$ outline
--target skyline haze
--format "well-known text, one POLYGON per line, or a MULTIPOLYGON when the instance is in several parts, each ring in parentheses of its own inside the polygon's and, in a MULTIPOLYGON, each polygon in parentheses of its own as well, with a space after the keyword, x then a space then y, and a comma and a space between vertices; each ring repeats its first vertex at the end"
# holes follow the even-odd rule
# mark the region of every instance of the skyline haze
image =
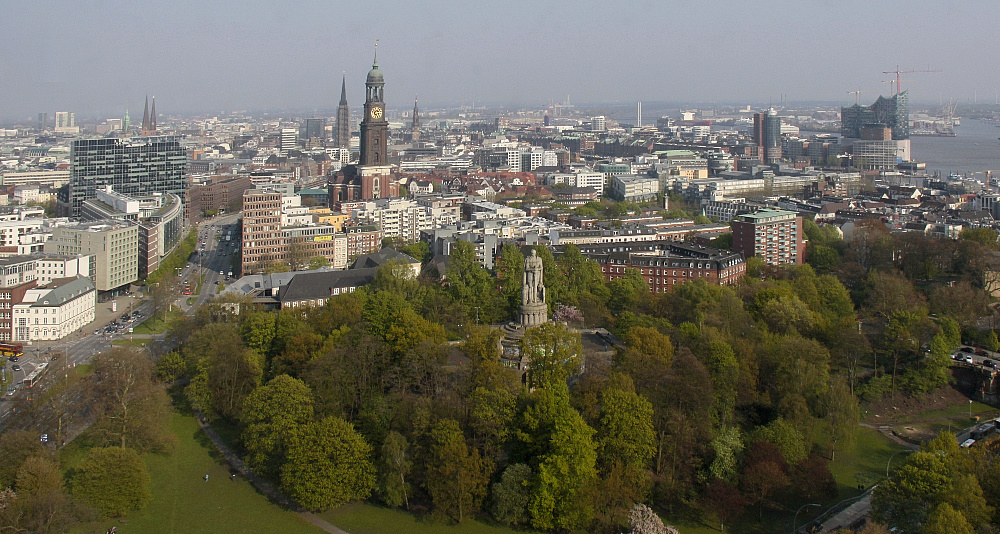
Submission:
POLYGON ((145 95, 157 96, 160 114, 277 110, 336 110, 342 73, 346 71, 349 105, 356 110, 364 101, 364 76, 371 67, 375 39, 379 39, 379 63, 386 76, 388 107, 400 112, 411 108, 415 96, 427 108, 479 103, 543 106, 546 102, 607 103, 639 101, 745 103, 823 101, 854 104, 850 91, 861 89, 862 104, 890 94, 887 70, 932 69, 942 72, 903 74, 903 85, 913 103, 948 101, 992 103, 1000 86, 1000 72, 987 68, 1000 41, 992 23, 1000 18, 1000 3, 981 1, 950 5, 933 2, 819 2, 780 3, 631 1, 613 6, 596 2, 505 2, 501 9, 447 0, 418 5, 391 0, 358 8, 319 1, 302 1, 292 8, 263 1, 201 3, 185 0, 165 4, 95 2, 91 5, 50 0, 9 6, 1 25, 7 45, 0 61, 0 119, 25 120, 40 112, 73 111, 78 117, 138 115, 145 95))

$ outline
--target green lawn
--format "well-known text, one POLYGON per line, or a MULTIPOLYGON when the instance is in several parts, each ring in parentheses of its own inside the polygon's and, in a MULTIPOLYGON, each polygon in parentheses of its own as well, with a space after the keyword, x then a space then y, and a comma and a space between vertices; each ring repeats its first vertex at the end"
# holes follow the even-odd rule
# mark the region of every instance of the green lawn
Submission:
POLYGON ((160 314, 149 318, 139 325, 134 327, 133 334, 158 334, 165 331, 173 320, 182 315, 182 311, 178 308, 174 308, 167 313, 165 322, 160 314))
MULTIPOLYGON (((890 440, 874 429, 860 427, 857 432, 856 445, 853 449, 837 452, 836 461, 830 463, 830 468, 839 488, 839 499, 850 497, 858 494, 856 487, 859 483, 869 486, 873 483, 885 477, 886 465, 892 455, 907 449, 890 440)), ((896 454, 892 462, 895 466, 904 458, 906 454, 896 454)))
MULTIPOLYGON (((242 478, 230 481, 228 466, 219 458, 207 438, 200 430, 194 417, 172 412, 170 423, 178 442, 170 454, 147 454, 145 460, 152 476, 153 500, 146 508, 127 516, 124 523, 108 521, 98 522, 82 528, 78 532, 102 532, 111 524, 117 525, 121 534, 134 533, 175 533, 179 534, 232 532, 247 533, 317 534, 323 531, 307 523, 295 514, 271 503, 242 478), (203 481, 204 474, 210 474, 209 481, 203 481)), ((82 451, 66 451, 65 461, 71 466, 82 451)))
POLYGON ((319 515, 336 526, 352 534, 389 534, 402 533, 427 534, 523 534, 534 531, 518 530, 490 525, 476 521, 468 520, 459 525, 452 525, 419 519, 414 515, 365 503, 355 502, 330 510, 319 515))

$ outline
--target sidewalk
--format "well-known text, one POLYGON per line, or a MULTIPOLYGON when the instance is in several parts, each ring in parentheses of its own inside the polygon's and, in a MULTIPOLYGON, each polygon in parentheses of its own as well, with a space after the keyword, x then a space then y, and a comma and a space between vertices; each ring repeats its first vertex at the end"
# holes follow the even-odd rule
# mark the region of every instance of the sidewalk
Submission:
POLYGON ((35 341, 25 344, 25 350, 36 349, 42 350, 60 347, 74 343, 86 337, 92 337, 94 330, 101 328, 108 323, 122 315, 142 302, 135 293, 131 295, 125 295, 117 297, 111 301, 97 303, 95 309, 95 320, 83 327, 81 331, 77 331, 58 340, 44 341, 35 341), (112 311, 113 302, 117 303, 117 311, 112 311))
POLYGON ((260 478, 247 467, 241 458, 237 455, 225 444, 199 411, 194 412, 201 428, 209 438, 218 451, 225 457, 230 466, 246 479, 259 491, 275 502, 286 508, 292 510, 305 520, 331 534, 349 534, 310 512, 303 511, 300 506, 282 493, 270 483, 260 478))

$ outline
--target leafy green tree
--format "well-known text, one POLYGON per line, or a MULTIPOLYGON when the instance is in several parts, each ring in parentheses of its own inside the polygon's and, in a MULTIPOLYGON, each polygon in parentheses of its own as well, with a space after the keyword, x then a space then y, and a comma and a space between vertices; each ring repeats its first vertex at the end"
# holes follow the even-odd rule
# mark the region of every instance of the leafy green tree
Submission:
POLYGON ((528 506, 531 496, 532 470, 527 464, 512 464, 505 469, 500 480, 492 485, 493 517, 501 523, 514 526, 526 525, 530 519, 528 511, 528 506))
POLYGON ((168 399, 163 387, 154 381, 152 360, 150 355, 126 348, 115 348, 95 356, 91 378, 92 388, 90 392, 95 401, 97 421, 93 430, 109 445, 134 448, 141 451, 162 450, 171 443, 172 437, 166 427, 168 399))
POLYGON ((880 484, 873 494, 872 501, 873 517, 878 521, 897 526, 906 532, 917 532, 919 525, 926 522, 928 510, 944 496, 951 488, 951 480, 954 472, 947 464, 946 456, 922 451, 910 455, 906 463, 899 467, 887 481, 880 484))
POLYGON ((578 370, 582 362, 583 355, 581 338, 579 333, 569 331, 564 325, 549 322, 526 330, 521 342, 521 357, 527 357, 529 362, 529 384, 533 387, 548 387, 555 382, 564 381, 578 370))
POLYGON ((35 456, 43 456, 46 450, 40 443, 36 432, 26 430, 6 429, 0 436, 0 458, 4 458, 0 465, 0 487, 5 488, 13 486, 18 471, 23 463, 29 458, 35 456))
POLYGON ((641 297, 649 293, 649 288, 646 280, 641 274, 639 270, 631 267, 625 269, 624 275, 618 278, 613 279, 608 285, 611 295, 608 305, 609 309, 615 314, 619 314, 634 307, 641 297))
POLYGON ((240 332, 241 337, 246 346, 251 349, 262 355, 270 354, 271 346, 276 333, 275 328, 275 320, 276 316, 274 313, 262 311, 253 311, 245 314, 241 317, 240 332))
POLYGON ((502 303, 505 318, 513 317, 520 305, 523 282, 524 263, 525 259, 517 246, 513 244, 506 244, 501 248, 500 256, 496 262, 495 267, 496 276, 499 283, 498 293, 502 303))
POLYGON ((536 474, 529 509, 533 527, 543 529, 568 529, 581 528, 591 520, 594 511, 584 496, 587 488, 591 487, 596 478, 596 446, 593 440, 594 431, 570 404, 568 390, 564 381, 554 381, 548 387, 535 391, 527 408, 522 415, 521 427, 518 431, 518 438, 522 445, 517 456, 525 458, 536 474))
POLYGON ((835 454, 838 447, 842 450, 852 448, 855 442, 860 418, 860 410, 857 399, 851 392, 848 385, 843 377, 834 377, 831 381, 829 391, 826 397, 827 420, 831 445, 831 460, 835 460, 835 454))
POLYGON ((806 458, 808 453, 807 444, 803 436, 793 425, 783 418, 779 417, 766 425, 757 428, 753 434, 753 441, 765 441, 777 447, 786 463, 791 464, 799 463, 806 458))
POLYGON ((430 260, 432 256, 430 247, 428 243, 424 241, 418 241, 416 242, 399 248, 398 251, 408 255, 422 263, 426 263, 430 260))
POLYGON ((379 488, 383 501, 391 507, 409 506, 410 485, 408 481, 412 463, 408 458, 408 443, 403 435, 395 431, 390 431, 387 435, 381 450, 381 460, 379 464, 379 488))
POLYGON ((428 453, 425 482, 425 488, 430 496, 436 513, 460 523, 467 517, 480 509, 485 496, 490 474, 489 463, 480 457, 478 450, 469 448, 457 421, 450 419, 442 419, 430 431, 430 445, 428 453))
POLYGON ((737 473, 737 459, 744 446, 739 427, 730 426, 720 429, 717 436, 711 441, 710 446, 714 451, 715 456, 709 467, 709 471, 713 478, 727 482, 735 480, 737 473))
POLYGON ((959 239, 971 241, 979 244, 987 248, 996 249, 998 242, 998 233, 991 228, 985 227, 978 228, 964 227, 959 234, 959 239))
POLYGON ((477 387, 468 398, 469 412, 469 427, 474 437, 474 442, 486 457, 495 461, 499 460, 507 440, 511 433, 513 424, 517 411, 517 399, 509 390, 501 387, 489 389, 482 387, 477 387))
POLYGON ((974 534, 975 530, 962 513, 955 509, 947 503, 941 503, 928 515, 927 522, 920 531, 925 534, 974 534))
POLYGON ((107 517, 119 517, 131 511, 142 509, 149 503, 152 497, 151 490, 151 479, 144 462, 137 452, 129 448, 110 447, 91 449, 80 463, 73 481, 73 494, 107 517))
POLYGON ((640 469, 647 468, 656 451, 655 446, 655 433, 653 425, 653 407, 647 399, 636 393, 632 380, 626 375, 616 374, 601 396, 601 416, 598 430, 601 465, 608 466, 618 461, 627 468, 633 467, 640 469))
POLYGON ((458 240, 452 245, 446 276, 448 284, 448 289, 453 301, 460 303, 464 306, 467 313, 475 307, 480 307, 481 322, 486 323, 501 319, 496 308, 497 302, 495 288, 495 284, 486 270, 478 261, 474 245, 464 240, 458 240))
POLYGON ((289 436, 286 461, 281 470, 281 485, 288 495, 307 509, 315 511, 323 511, 355 499, 367 498, 376 485, 375 470, 370 459, 371 447, 350 423, 338 418, 330 417, 301 426, 289 436))
POLYGON ((322 268, 329 267, 330 263, 328 259, 324 256, 314 256, 309 259, 307 267, 308 270, 316 270, 322 268))
POLYGON ((299 428, 311 421, 313 416, 313 399, 310 389, 300 380, 284 375, 279 375, 263 386, 259 388, 247 398, 241 420, 243 428, 241 435, 242 442, 247 451, 246 459, 249 465, 259 474, 270 477, 276 476, 286 457, 289 437, 297 432, 299 428))
POLYGON ((71 531, 84 516, 64 490, 62 473, 55 461, 45 456, 31 456, 21 462, 17 470, 12 492, 10 485, 0 492, 0 531, 9 532, 28 532, 42 534, 54 534, 71 531))

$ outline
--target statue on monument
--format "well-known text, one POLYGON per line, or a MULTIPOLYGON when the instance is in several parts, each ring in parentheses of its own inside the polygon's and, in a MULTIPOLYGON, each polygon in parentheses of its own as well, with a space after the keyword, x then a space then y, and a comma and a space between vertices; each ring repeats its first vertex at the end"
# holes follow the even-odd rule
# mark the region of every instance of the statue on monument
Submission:
POLYGON ((543 279, 543 262, 534 249, 529 257, 525 258, 522 291, 521 319, 520 324, 525 327, 537 326, 547 321, 547 310, 545 290, 543 279))

